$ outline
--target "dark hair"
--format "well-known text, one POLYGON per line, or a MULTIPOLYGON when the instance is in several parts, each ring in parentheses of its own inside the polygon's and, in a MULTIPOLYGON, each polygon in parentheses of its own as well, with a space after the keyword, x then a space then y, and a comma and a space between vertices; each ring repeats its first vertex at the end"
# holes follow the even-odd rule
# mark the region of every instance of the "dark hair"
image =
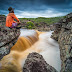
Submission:
POLYGON ((14 13, 14 9, 11 7, 8 8, 9 12, 10 13, 14 13))
POLYGON ((9 7, 8 10, 10 11, 14 8, 11 7, 9 7))

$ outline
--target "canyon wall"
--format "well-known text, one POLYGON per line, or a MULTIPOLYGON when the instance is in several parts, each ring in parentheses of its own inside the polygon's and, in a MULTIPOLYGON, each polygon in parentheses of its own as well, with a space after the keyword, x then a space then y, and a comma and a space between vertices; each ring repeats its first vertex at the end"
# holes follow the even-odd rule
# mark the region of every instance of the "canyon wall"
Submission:
POLYGON ((51 37, 57 41, 58 41, 60 49, 60 55, 62 62, 61 68, 61 72, 72 72, 72 13, 69 14, 65 16, 64 17, 64 18, 59 21, 59 22, 54 24, 55 29, 51 37))

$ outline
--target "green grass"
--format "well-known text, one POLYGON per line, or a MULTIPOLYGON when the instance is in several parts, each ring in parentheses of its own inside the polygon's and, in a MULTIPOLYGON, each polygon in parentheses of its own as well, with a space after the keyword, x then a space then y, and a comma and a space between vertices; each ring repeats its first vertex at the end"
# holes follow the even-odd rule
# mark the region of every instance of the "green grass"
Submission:
POLYGON ((46 25, 49 25, 57 22, 64 17, 62 16, 63 17, 58 17, 46 18, 42 17, 34 18, 19 18, 21 21, 26 20, 34 21, 36 23, 44 22, 48 24, 46 25))

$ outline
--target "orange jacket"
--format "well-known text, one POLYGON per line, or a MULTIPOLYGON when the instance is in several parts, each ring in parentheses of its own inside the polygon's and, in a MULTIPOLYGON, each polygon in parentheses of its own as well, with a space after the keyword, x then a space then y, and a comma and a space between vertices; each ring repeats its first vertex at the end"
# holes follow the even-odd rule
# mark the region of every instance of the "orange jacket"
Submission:
POLYGON ((16 21, 13 20, 16 19, 19 23, 19 20, 15 15, 14 13, 9 13, 6 18, 6 25, 7 27, 11 27, 13 22, 15 23, 16 21))

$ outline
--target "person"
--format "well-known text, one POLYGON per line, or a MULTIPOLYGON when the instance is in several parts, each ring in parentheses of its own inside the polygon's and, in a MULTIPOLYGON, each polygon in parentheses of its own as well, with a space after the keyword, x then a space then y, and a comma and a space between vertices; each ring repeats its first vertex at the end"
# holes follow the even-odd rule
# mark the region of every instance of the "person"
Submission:
POLYGON ((6 18, 6 27, 13 28, 17 27, 17 26, 20 22, 20 21, 16 16, 14 13, 14 9, 11 7, 8 8, 9 12, 9 13, 6 18), (17 21, 17 22, 13 20, 16 19, 17 21))

